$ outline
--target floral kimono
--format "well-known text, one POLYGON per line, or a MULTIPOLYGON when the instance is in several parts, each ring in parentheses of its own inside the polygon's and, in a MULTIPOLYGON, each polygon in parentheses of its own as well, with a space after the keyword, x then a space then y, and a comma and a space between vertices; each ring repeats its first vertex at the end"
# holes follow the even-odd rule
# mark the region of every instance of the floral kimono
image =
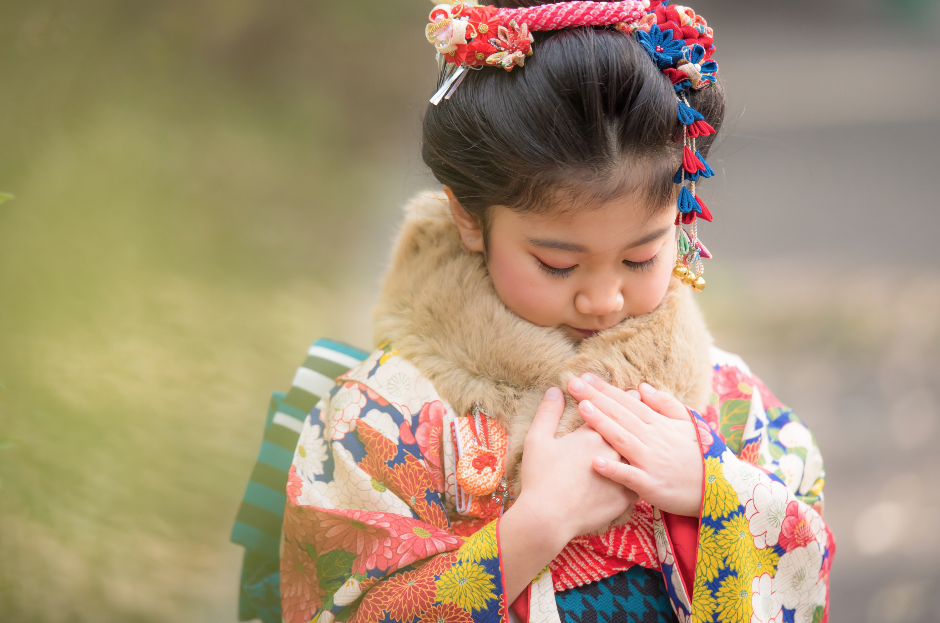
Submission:
MULTIPOLYGON (((816 622, 828 619, 828 577, 836 542, 822 518, 823 464, 812 434, 796 415, 777 400, 739 358, 714 348, 687 289, 672 285, 659 309, 574 344, 554 329, 530 325, 504 308, 493 291, 481 259, 464 251, 440 195, 424 195, 412 203, 376 316, 377 338, 384 344, 360 365, 337 379, 334 389, 307 415, 290 470, 282 539, 281 584, 283 615, 286 622, 423 623, 513 620, 552 623, 621 620, 816 622), (639 500, 628 522, 616 522, 602 533, 575 537, 513 604, 507 603, 500 554, 499 515, 517 493, 521 443, 544 389, 587 370, 629 388, 643 379, 688 404, 702 451, 703 487, 701 518, 677 517, 639 500)), ((558 433, 562 435, 580 426, 571 398, 558 433)))

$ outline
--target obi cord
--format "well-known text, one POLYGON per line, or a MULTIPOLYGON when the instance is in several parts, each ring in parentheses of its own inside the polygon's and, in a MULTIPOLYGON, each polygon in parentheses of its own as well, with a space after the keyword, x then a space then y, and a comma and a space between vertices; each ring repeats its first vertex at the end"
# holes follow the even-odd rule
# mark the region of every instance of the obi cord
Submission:
POLYGON ((431 11, 425 31, 427 39, 435 47, 443 72, 440 88, 429 101, 435 105, 451 97, 470 69, 498 67, 508 71, 524 66, 525 59, 533 53, 531 32, 586 26, 609 26, 635 38, 673 85, 677 101, 677 116, 682 128, 682 162, 673 179, 680 188, 677 204, 677 257, 673 275, 697 292, 705 288, 703 260, 712 256, 698 238, 697 219, 712 221, 712 213, 695 191, 698 180, 715 174, 696 147, 696 138, 714 135, 715 129, 689 104, 688 93, 715 85, 718 66, 712 58, 714 51, 713 31, 703 18, 686 6, 667 6, 667 0, 627 0, 619 2, 574 1, 519 8, 501 8, 476 4, 475 0, 458 0, 451 4, 438 4, 431 11))

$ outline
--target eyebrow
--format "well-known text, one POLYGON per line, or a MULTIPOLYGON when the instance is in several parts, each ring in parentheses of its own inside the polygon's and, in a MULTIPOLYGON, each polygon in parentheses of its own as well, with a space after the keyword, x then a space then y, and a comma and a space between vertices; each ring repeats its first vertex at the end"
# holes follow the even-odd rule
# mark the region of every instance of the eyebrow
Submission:
POLYGON ((671 229, 672 225, 667 226, 652 232, 648 235, 628 245, 621 250, 624 251, 650 243, 662 237, 671 229))
POLYGON ((528 243, 534 246, 542 248, 563 250, 583 253, 587 252, 587 248, 582 245, 554 239, 528 238, 528 243))
MULTIPOLYGON (((526 240, 531 245, 542 248, 563 250, 582 253, 586 253, 589 250, 585 246, 575 243, 555 239, 535 238, 530 238, 526 240)), ((672 225, 657 230, 638 240, 630 243, 621 249, 621 252, 629 250, 636 247, 642 246, 660 238, 668 232, 672 225)))

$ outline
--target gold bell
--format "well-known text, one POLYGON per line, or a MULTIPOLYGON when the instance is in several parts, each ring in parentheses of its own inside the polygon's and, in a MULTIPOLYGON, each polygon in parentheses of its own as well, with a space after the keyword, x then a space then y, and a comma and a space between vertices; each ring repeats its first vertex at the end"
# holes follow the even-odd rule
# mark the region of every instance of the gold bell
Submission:
POLYGON ((672 272, 673 276, 681 280, 683 280, 689 273, 688 268, 684 265, 680 263, 677 263, 674 268, 672 272))
POLYGON ((693 280, 690 285, 694 291, 699 292, 705 289, 706 285, 706 280, 701 276, 699 276, 693 280))
POLYGON ((690 285, 694 282, 696 278, 696 274, 689 272, 691 273, 686 274, 681 280, 681 282, 685 285, 690 285))

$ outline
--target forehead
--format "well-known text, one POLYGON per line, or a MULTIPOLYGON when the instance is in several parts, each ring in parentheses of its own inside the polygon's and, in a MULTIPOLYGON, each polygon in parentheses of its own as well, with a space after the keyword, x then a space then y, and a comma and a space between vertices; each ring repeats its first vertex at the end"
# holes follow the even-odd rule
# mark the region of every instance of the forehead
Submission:
POLYGON ((672 224, 674 217, 673 211, 666 206, 654 211, 646 201, 628 198, 620 198, 596 206, 579 207, 575 201, 551 211, 517 212, 501 206, 495 206, 491 215, 491 230, 498 230, 500 235, 508 235, 526 242, 558 242, 569 243, 574 251, 599 252, 628 245, 672 224))

